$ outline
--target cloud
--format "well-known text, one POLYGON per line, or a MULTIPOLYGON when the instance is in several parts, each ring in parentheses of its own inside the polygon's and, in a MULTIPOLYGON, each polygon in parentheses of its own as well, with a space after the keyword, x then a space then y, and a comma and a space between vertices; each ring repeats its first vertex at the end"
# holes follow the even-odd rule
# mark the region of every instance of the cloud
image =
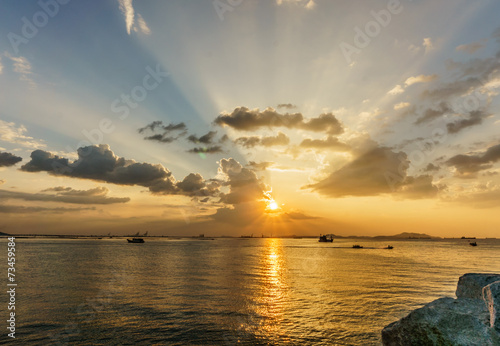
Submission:
POLYGON ((414 76, 407 78, 406 82, 405 80, 405 85, 408 86, 418 83, 427 83, 437 79, 438 76, 436 74, 430 75, 422 75, 424 74, 413 77, 414 76))
POLYGON ((257 163, 253 161, 251 161, 246 165, 249 167, 254 170, 261 171, 265 170, 275 164, 274 162, 267 162, 265 161, 257 163))
POLYGON ((124 15, 125 16, 125 20, 127 32, 130 36, 132 25, 133 27, 134 21, 134 9, 132 5, 132 0, 118 0, 120 9, 124 15))
POLYGON ((59 175, 83 179, 87 179, 122 185, 137 185, 149 188, 150 192, 157 194, 162 194, 166 195, 170 194, 191 195, 198 193, 205 193, 210 190, 203 188, 196 192, 183 190, 173 176, 172 173, 160 164, 139 163, 133 160, 117 157, 106 144, 83 147, 78 149, 78 159, 72 162, 67 159, 42 150, 36 150, 31 153, 31 161, 21 167, 21 170, 28 172, 40 172, 44 171, 54 175, 59 175))
POLYGON ((460 45, 456 47, 456 51, 467 52, 465 53, 473 54, 478 50, 484 47, 484 44, 481 42, 472 42, 474 43, 460 45))
POLYGON ((0 197, 3 199, 20 199, 28 201, 34 201, 57 202, 75 204, 108 204, 125 203, 131 200, 127 197, 120 198, 114 197, 107 197, 108 189, 104 187, 99 187, 89 190, 75 190, 71 188, 62 188, 47 189, 41 192, 55 192, 55 194, 39 193, 30 193, 16 192, 4 190, 0 190, 0 197))
POLYGON ((261 112, 258 108, 251 110, 245 107, 235 108, 232 113, 222 113, 214 120, 214 124, 221 126, 228 126, 238 130, 243 130, 247 131, 256 130, 262 127, 266 127, 270 128, 277 127, 282 127, 300 129, 316 132, 323 132, 334 135, 342 133, 343 129, 342 125, 338 119, 331 113, 325 113, 320 115, 316 118, 304 119, 301 113, 287 114, 281 114, 272 108, 268 108, 261 112))
POLYGON ((138 26, 134 27, 134 31, 137 32, 139 31, 140 32, 144 34, 148 35, 152 32, 143 18, 140 14, 137 14, 137 22, 138 26))
POLYGON ((182 136, 186 135, 187 131, 187 126, 183 122, 175 124, 176 123, 171 123, 167 125, 163 125, 163 121, 155 121, 138 130, 139 133, 142 134, 146 132, 151 132, 155 134, 148 136, 144 137, 145 141, 146 140, 156 141, 162 143, 170 143, 176 140, 182 136), (172 135, 175 131, 176 135, 172 135), (154 133, 157 131, 161 133, 154 133))
POLYGON ((329 136, 325 139, 305 139, 300 143, 299 147, 303 148, 312 149, 326 149, 338 151, 347 151, 351 148, 346 144, 339 141, 337 137, 329 136))
POLYGON ((429 163, 424 170, 424 172, 432 172, 439 171, 440 168, 432 163, 429 163))
POLYGON ((17 144, 23 147, 31 149, 43 148, 47 146, 41 141, 36 140, 32 137, 26 135, 27 131, 26 127, 23 125, 16 126, 16 124, 12 122, 6 122, 0 119, 0 141, 9 142, 7 143, 17 144))
POLYGON ((277 136, 270 136, 264 137, 260 136, 242 137, 236 139, 235 142, 236 143, 248 148, 251 148, 259 145, 267 147, 288 145, 290 141, 289 137, 282 132, 278 132, 277 136))
POLYGON ((298 107, 297 106, 290 103, 285 103, 287 104, 278 104, 277 107, 278 108, 290 109, 294 109, 298 107))
POLYGON ((326 178, 316 183, 308 185, 303 188, 312 190, 329 197, 362 196, 374 196, 382 194, 392 194, 408 198, 422 198, 431 197, 436 194, 437 190, 431 183, 433 177, 425 176, 413 177, 405 175, 409 166, 409 162, 404 152, 394 152, 388 148, 382 147, 377 147, 367 152, 362 154, 358 157, 338 170, 332 173, 326 178))
POLYGON ((144 34, 149 35, 151 31, 147 24, 141 15, 137 13, 137 16, 135 15, 135 11, 132 4, 132 0, 118 0, 119 8, 123 14, 125 18, 126 29, 128 34, 130 35, 132 30, 135 32, 140 32, 144 34), (137 24, 135 21, 136 17, 137 19, 137 24))
POLYGON ((36 213, 54 213, 58 214, 70 212, 78 212, 88 210, 94 210, 97 208, 93 207, 69 208, 59 207, 55 208, 37 207, 18 206, 12 205, 6 205, 0 204, 0 213, 5 213, 12 214, 14 213, 19 214, 23 213, 27 214, 36 213))
POLYGON ((221 146, 219 146, 215 145, 217 146, 201 147, 196 147, 187 151, 188 152, 192 153, 196 153, 211 154, 224 152, 221 146))
POLYGON ((4 73, 3 72, 3 66, 1 56, 0 57, 0 74, 4 73))
POLYGON ((446 102, 442 102, 438 105, 437 109, 435 108, 430 108, 426 109, 424 113, 415 121, 415 124, 420 124, 424 123, 429 122, 447 113, 453 112, 452 111, 452 110, 448 105, 446 102))
POLYGON ((472 155, 467 155, 461 154, 454 156, 446 161, 446 165, 455 167, 456 171, 458 177, 464 178, 468 178, 475 177, 477 172, 491 168, 493 164, 500 160, 500 144, 489 147, 484 153, 472 155))
POLYGON ((462 194, 458 196, 452 201, 456 202, 476 208, 484 209, 485 208, 498 208, 500 205, 500 188, 497 186, 492 188, 485 191, 462 194))
POLYGON ((216 131, 209 131, 208 133, 200 137, 194 136, 196 135, 191 135, 187 137, 187 140, 193 143, 200 143, 207 144, 211 144, 213 140, 217 133, 216 131))
POLYGON ((410 106, 411 104, 408 102, 401 102, 399 103, 394 105, 393 109, 396 110, 398 110, 406 108, 410 106))
POLYGON ((276 4, 278 5, 291 4, 298 5, 309 10, 313 9, 316 5, 317 4, 313 1, 315 0, 276 0, 276 4))
POLYGON ((32 67, 30 63, 26 57, 18 56, 20 57, 15 57, 5 52, 5 56, 11 60, 13 64, 12 66, 14 72, 20 75, 19 79, 28 83, 32 87, 36 87, 36 83, 32 79, 30 76, 32 75, 32 67))
POLYGON ((10 153, 4 152, 0 152, 0 167, 7 167, 12 166, 21 161, 22 161, 22 158, 14 155, 10 153))
POLYGON ((425 48, 425 52, 427 53, 429 51, 433 50, 435 48, 431 38, 424 38, 423 41, 423 45, 425 48))
POLYGON ((229 187, 229 192, 221 195, 221 202, 228 204, 238 204, 248 202, 254 202, 260 199, 264 198, 264 192, 269 190, 269 187, 261 181, 253 170, 244 167, 238 162, 232 158, 220 160, 219 165, 218 172, 224 182, 224 185, 229 187))
POLYGON ((485 112, 481 110, 477 110, 469 112, 469 117, 455 122, 450 123, 446 124, 448 133, 452 134, 457 133, 468 127, 474 126, 482 124, 484 118, 488 117, 490 115, 485 112))
POLYGON ((387 94, 392 95, 396 95, 400 94, 404 92, 404 88, 400 85, 399 84, 394 87, 394 88, 387 92, 387 94))

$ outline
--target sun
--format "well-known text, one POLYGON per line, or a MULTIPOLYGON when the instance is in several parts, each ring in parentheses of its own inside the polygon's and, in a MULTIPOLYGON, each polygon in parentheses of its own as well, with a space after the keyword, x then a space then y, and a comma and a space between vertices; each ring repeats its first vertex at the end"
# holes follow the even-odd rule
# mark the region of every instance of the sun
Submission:
POLYGON ((269 201, 269 202, 267 206, 268 209, 273 211, 278 209, 279 207, 277 203, 273 200, 269 201))

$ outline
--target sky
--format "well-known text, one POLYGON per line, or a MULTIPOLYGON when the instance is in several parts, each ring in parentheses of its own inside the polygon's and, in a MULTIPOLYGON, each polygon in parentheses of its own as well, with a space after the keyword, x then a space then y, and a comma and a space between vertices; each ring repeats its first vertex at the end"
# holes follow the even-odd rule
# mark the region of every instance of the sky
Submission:
POLYGON ((398 1, 254 0, 160 1, 107 0, 103 1, 61 0, 19 1, 3 1, 0 21, 0 231, 15 234, 102 234, 125 235, 148 231, 150 235, 262 236, 316 235, 329 232, 338 235, 391 235, 407 231, 446 237, 495 237, 499 235, 500 177, 500 29, 497 18, 500 2, 489 0, 398 1))

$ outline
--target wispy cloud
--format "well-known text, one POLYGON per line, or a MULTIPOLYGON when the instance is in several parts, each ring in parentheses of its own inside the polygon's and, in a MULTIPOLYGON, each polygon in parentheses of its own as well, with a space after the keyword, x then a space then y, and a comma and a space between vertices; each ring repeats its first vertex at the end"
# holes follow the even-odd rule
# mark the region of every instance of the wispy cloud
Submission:
POLYGON ((118 0, 120 9, 124 15, 127 33, 130 35, 132 30, 135 32, 140 32, 144 34, 148 35, 152 32, 149 27, 143 18, 139 13, 135 14, 135 11, 132 5, 132 0, 118 0), (137 23, 135 22, 137 18, 137 23))
POLYGON ((406 82, 405 80, 405 85, 408 86, 418 83, 425 83, 430 82, 436 79, 437 77, 438 76, 434 74, 432 75, 425 75, 421 74, 423 75, 414 76, 407 78, 406 82))
POLYGON ((7 143, 17 144, 23 147, 30 149, 35 149, 44 148, 47 146, 40 140, 36 140, 32 137, 26 135, 27 131, 26 126, 22 125, 17 126, 14 122, 6 122, 0 119, 0 141, 9 142, 7 143))
MULTIPOLYGON (((36 87, 36 84, 31 77, 32 73, 32 67, 30 63, 27 58, 21 56, 17 57, 12 56, 8 53, 3 54, 12 61, 12 70, 16 73, 20 75, 19 79, 28 83, 31 87, 36 87)), ((0 74, 3 68, 0 60, 0 74)))
POLYGON ((392 95, 396 95, 400 94, 404 92, 404 88, 400 85, 399 84, 394 87, 394 88, 387 92, 387 94, 392 95))

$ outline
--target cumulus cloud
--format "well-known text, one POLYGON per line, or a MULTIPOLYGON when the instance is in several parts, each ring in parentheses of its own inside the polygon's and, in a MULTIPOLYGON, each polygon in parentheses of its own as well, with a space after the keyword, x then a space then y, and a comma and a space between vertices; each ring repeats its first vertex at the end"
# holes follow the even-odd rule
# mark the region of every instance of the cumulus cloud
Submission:
POLYGON ((93 180, 122 185, 137 185, 149 188, 152 193, 159 194, 171 194, 192 195, 198 193, 205 193, 207 190, 193 192, 184 190, 173 177, 172 173, 160 164, 141 163, 131 160, 116 156, 106 144, 78 148, 78 159, 71 163, 68 159, 42 150, 37 150, 32 152, 30 162, 22 166, 21 170, 28 172, 40 172, 44 171, 54 175, 60 175, 77 178, 93 180))
POLYGON ((456 170, 457 176, 464 178, 476 177, 477 172, 491 168, 494 164, 500 160, 500 144, 489 147, 485 152, 481 153, 468 155, 461 154, 454 156, 445 162, 449 166, 453 166, 456 170))
POLYGON ((229 187, 229 192, 221 195, 221 202, 228 204, 238 204, 248 202, 254 202, 264 197, 264 192, 270 189, 269 187, 261 181, 253 170, 244 167, 238 162, 232 158, 220 160, 218 170, 219 176, 223 177, 224 185, 229 187))
POLYGON ((316 149, 340 151, 348 151, 350 148, 350 146, 338 140, 338 138, 329 135, 326 139, 305 139, 300 143, 299 147, 303 148, 312 149, 316 149))
POLYGON ((54 194, 50 193, 28 193, 0 190, 0 197, 3 199, 19 199, 29 201, 34 201, 57 202, 76 204, 108 204, 125 203, 131 200, 127 197, 120 198, 116 197, 108 197, 107 194, 110 191, 104 187, 99 187, 87 190, 75 190, 71 188, 65 188, 59 187, 57 188, 47 189, 41 192, 55 192, 54 194))
POLYGON ((275 136, 259 136, 241 137, 236 139, 234 142, 245 147, 250 148, 254 147, 258 145, 267 147, 276 146, 281 146, 289 144, 290 140, 288 136, 281 132, 277 132, 279 133, 275 136))
POLYGON ((430 82, 436 79, 437 79, 437 75, 433 74, 434 75, 422 75, 424 74, 413 77, 414 76, 407 78, 406 82, 405 80, 405 85, 408 86, 418 83, 425 83, 430 82))
POLYGON ((238 130, 246 130, 244 131, 256 130, 262 127, 266 127, 270 128, 277 127, 282 127, 300 129, 316 132, 323 132, 334 135, 342 133, 344 129, 339 120, 331 113, 324 113, 315 118, 305 119, 301 113, 297 113, 289 114, 290 113, 281 114, 272 108, 268 108, 263 111, 256 109, 251 110, 245 107, 238 107, 230 113, 222 113, 214 120, 214 124, 221 126, 228 126, 238 130))
POLYGON ((425 167, 424 172, 432 172, 439 171, 440 168, 432 163, 430 163, 425 167))
POLYGON ((0 167, 5 167, 12 166, 21 161, 22 161, 22 158, 14 155, 10 153, 6 152, 0 152, 0 167))
POLYGON ((434 196, 437 190, 431 183, 432 179, 427 176, 413 177, 407 175, 407 170, 409 166, 409 162, 404 152, 394 152, 388 148, 382 147, 377 147, 367 152, 362 154, 358 157, 338 170, 332 173, 326 178, 316 183, 308 185, 302 188, 310 189, 324 195, 331 197, 360 196, 372 196, 391 193, 408 198, 424 198, 434 196))

